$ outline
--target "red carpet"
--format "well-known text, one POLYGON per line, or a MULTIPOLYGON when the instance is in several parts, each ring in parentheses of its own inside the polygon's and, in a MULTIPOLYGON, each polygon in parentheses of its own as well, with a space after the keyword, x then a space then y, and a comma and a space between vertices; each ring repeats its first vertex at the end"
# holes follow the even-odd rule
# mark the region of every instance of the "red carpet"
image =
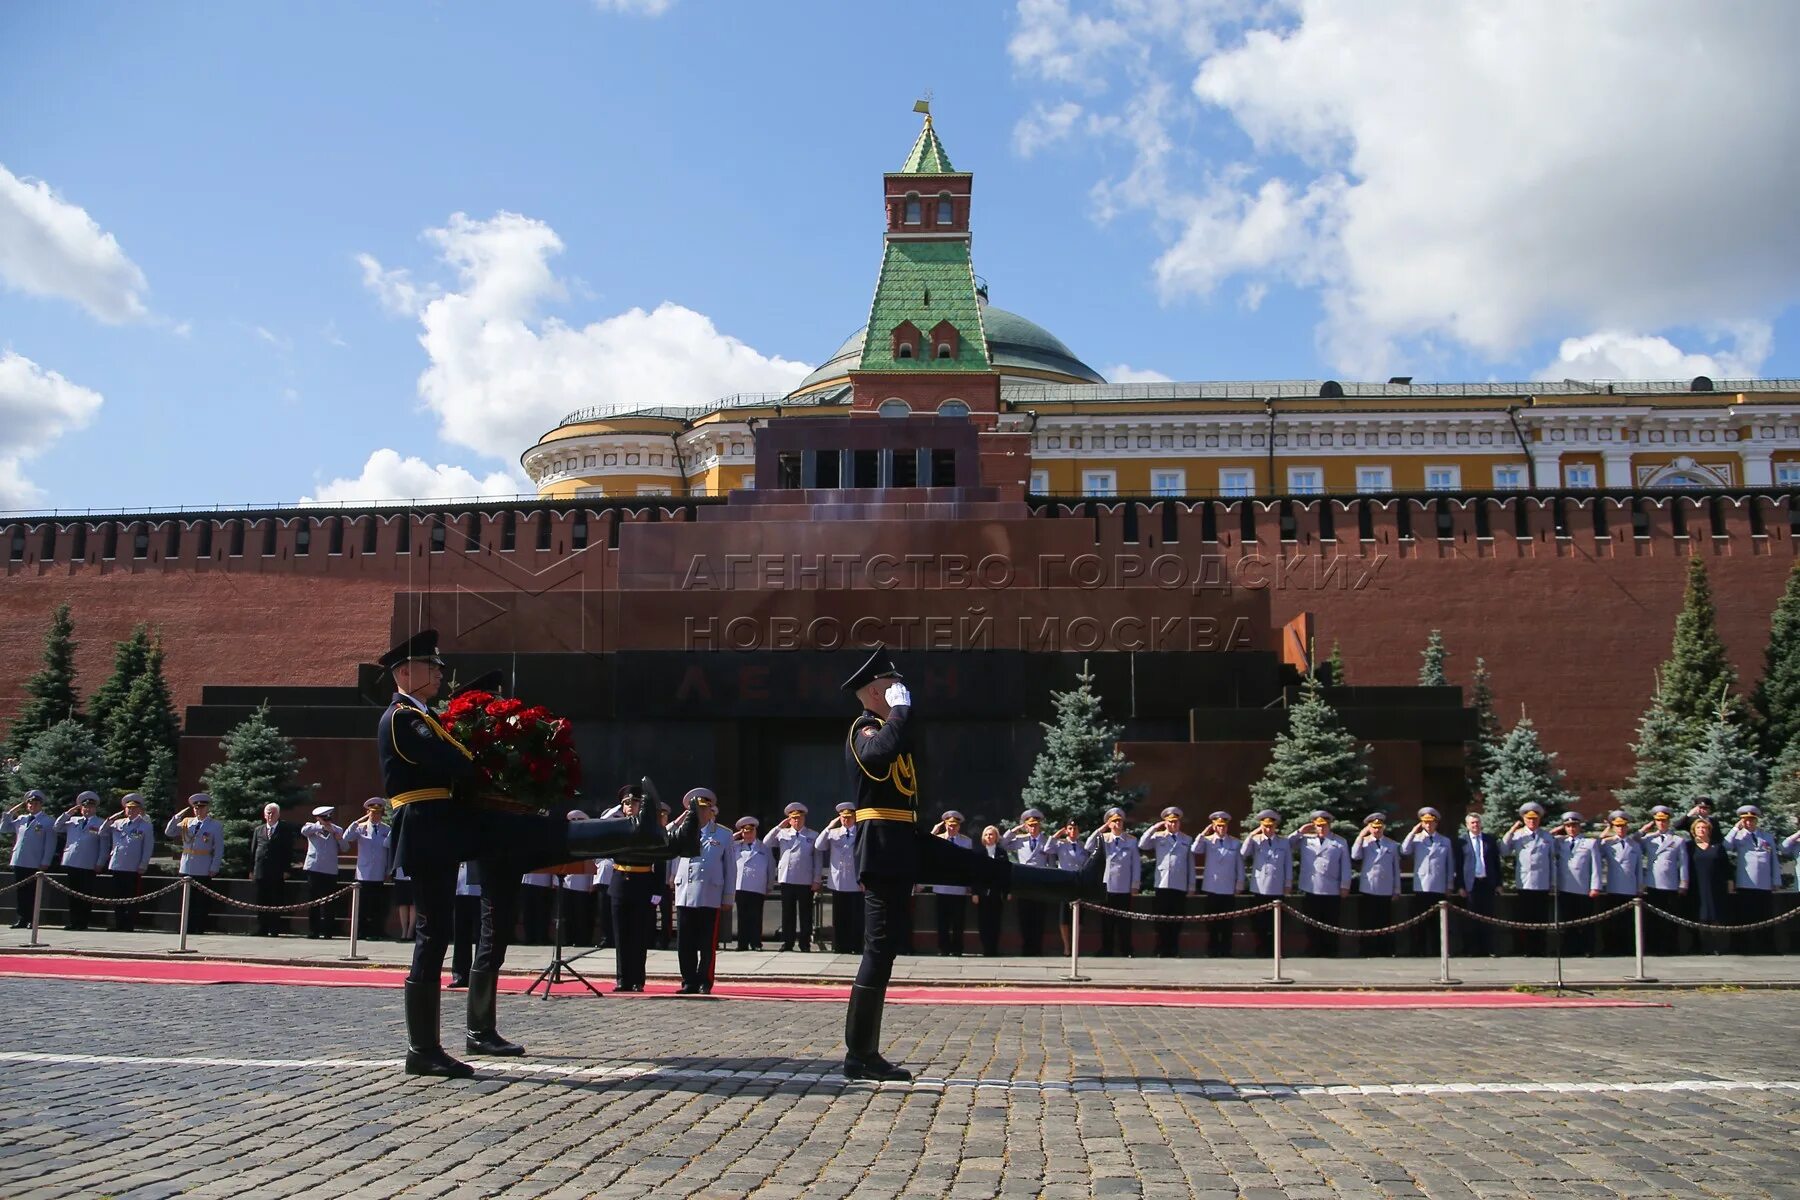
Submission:
MULTIPOLYGON (((1390 1008, 1636 1007, 1655 1006, 1642 1001, 1495 991, 1391 992, 1226 991, 1192 992, 1063 987, 894 986, 889 993, 890 1002, 903 1004, 1152 1006, 1161 1007, 1349 1009, 1390 1008)), ((401 969, 279 965, 209 960, 96 958, 65 955, 8 955, 0 956, 0 977, 168 984, 263 984, 398 989, 405 975, 401 969)), ((817 1002, 844 1002, 848 984, 808 984, 723 982, 716 987, 715 999, 817 1002)), ((510 974, 501 979, 502 992, 523 993, 533 976, 510 974)), ((675 991, 675 983, 652 982, 646 995, 669 995, 675 991)), ((557 996, 588 995, 577 982, 558 985, 557 996)), ((610 991, 610 981, 590 976, 603 990, 610 991)))

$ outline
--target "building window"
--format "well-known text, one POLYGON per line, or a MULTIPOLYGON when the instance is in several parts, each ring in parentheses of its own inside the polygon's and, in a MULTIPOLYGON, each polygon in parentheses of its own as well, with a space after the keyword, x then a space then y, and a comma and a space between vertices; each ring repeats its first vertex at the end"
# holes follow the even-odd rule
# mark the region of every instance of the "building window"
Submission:
POLYGON ((638 496, 672 496, 672 488, 666 485, 641 485, 637 490, 638 496))
POLYGON ((1460 466, 1428 466, 1425 471, 1426 488, 1430 491, 1455 491, 1461 489, 1460 466))
POLYGON ((1219 476, 1219 489, 1221 494, 1227 496, 1248 496, 1254 494, 1254 472, 1249 469, 1221 469, 1219 476))
POLYGON ((1357 467, 1357 491, 1361 493, 1384 493, 1392 490, 1392 481, 1391 468, 1384 466, 1380 467, 1357 467))
POLYGON ((580 487, 576 489, 575 494, 576 498, 603 498, 606 494, 604 487, 595 486, 591 487, 580 487))
POLYGON ((1083 494, 1087 496, 1110 497, 1116 495, 1116 472, 1109 470, 1098 470, 1096 471, 1084 471, 1082 476, 1083 494))
POLYGON ((745 490, 755 490, 756 485, 754 473, 744 475, 740 487, 745 490))
POLYGON ((1501 490, 1515 490, 1524 489, 1527 485, 1527 471, 1523 465, 1515 464, 1494 466, 1493 476, 1495 488, 1501 490))
POLYGON ((1322 471, 1317 468, 1289 468, 1287 472, 1288 492, 1295 495, 1314 495, 1323 494, 1322 471))
POLYGON ((1151 491, 1154 496, 1177 497, 1186 495, 1186 486, 1185 471, 1180 469, 1160 469, 1151 471, 1151 491))
POLYGON ((949 193, 941 193, 937 199, 936 224, 943 226, 954 224, 954 212, 952 199, 949 193))
POLYGON ((1579 464, 1569 464, 1564 466, 1564 483, 1566 487, 1573 489, 1591 489, 1595 487, 1595 471, 1593 465, 1579 464))
POLYGON ((1036 495, 1049 495, 1050 486, 1048 470, 1039 469, 1031 472, 1029 478, 1029 492, 1036 495))
POLYGON ((951 398, 940 404, 937 410, 939 416, 950 418, 965 418, 969 416, 970 410, 968 405, 959 399, 951 398))
POLYGON ((910 193, 905 197, 903 223, 909 225, 919 225, 922 221, 922 211, 920 197, 915 193, 910 193))
POLYGON ((1775 464, 1774 477, 1777 486, 1790 487, 1800 486, 1800 462, 1784 462, 1775 464))
POLYGON ((903 342, 898 345, 896 355, 897 359, 911 359, 914 357, 912 344, 903 342))
POLYGON ((946 343, 940 343, 936 346, 935 353, 935 357, 939 360, 949 360, 954 356, 951 347, 946 343))
POLYGON ((877 409, 877 414, 882 417, 891 418, 904 418, 911 415, 911 409, 907 402, 898 398, 891 398, 882 402, 877 409))

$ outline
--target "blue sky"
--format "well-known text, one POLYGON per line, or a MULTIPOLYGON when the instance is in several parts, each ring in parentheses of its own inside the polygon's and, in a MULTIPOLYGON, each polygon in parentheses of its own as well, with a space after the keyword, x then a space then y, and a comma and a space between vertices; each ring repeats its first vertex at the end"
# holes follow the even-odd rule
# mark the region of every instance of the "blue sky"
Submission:
POLYGON ((1536 3, 1503 35, 1544 50, 1534 68, 1423 1, 1328 11, 1312 4, 987 2, 958 8, 947 33, 866 5, 564 0, 523 5, 9 4, 0 7, 0 426, 0 508, 271 502, 421 489, 509 491, 523 439, 577 403, 699 403, 724 392, 780 386, 863 322, 879 256, 879 174, 898 165, 918 128, 910 105, 926 88, 955 165, 975 173, 975 257, 997 304, 1038 320, 1094 366, 1194 379, 1418 376, 1422 379, 1800 374, 1793 301, 1799 248, 1791 217, 1794 85, 1742 59, 1793 44, 1787 7, 1749 4, 1715 30, 1602 2, 1574 17, 1536 3), (1655 72, 1699 48, 1732 52, 1755 96, 1733 100, 1720 76, 1691 97, 1655 72), (1412 39, 1412 92, 1368 85, 1396 73, 1353 52, 1412 39), (1603 77, 1591 89, 1544 96, 1529 77, 1566 78, 1570 60, 1603 77), (1597 64, 1588 23, 1608 23, 1627 45, 1597 64))

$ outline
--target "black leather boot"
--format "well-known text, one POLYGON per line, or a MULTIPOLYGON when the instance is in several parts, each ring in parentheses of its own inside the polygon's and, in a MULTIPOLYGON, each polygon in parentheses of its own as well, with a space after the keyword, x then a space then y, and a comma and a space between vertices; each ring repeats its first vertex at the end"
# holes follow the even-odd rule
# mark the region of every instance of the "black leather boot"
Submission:
POLYGON ((646 794, 634 817, 580 820, 568 823, 567 844, 570 858, 605 858, 622 851, 664 849, 669 842, 658 817, 654 785, 646 778, 641 782, 646 794))
POLYGON ((476 970, 471 972, 467 1000, 467 1032, 465 1047, 467 1053, 490 1056, 519 1056, 525 1053, 525 1047, 507 1040, 496 1031, 497 985, 497 972, 476 970))
POLYGON ((683 812, 669 828, 669 849, 671 857, 696 857, 702 852, 701 821, 695 803, 689 802, 683 812))
POLYGON ((1106 897, 1104 878, 1105 856, 1096 852, 1078 872, 1011 864, 1008 876, 1007 891, 1019 898, 1066 902, 1077 900, 1103 902, 1106 897))
POLYGON ((879 1052, 880 1029, 885 999, 885 988, 853 984, 846 1013, 844 1075, 849 1079, 863 1079, 881 1081, 909 1081, 913 1078, 911 1072, 887 1061, 879 1052))
POLYGON ((454 1078, 467 1078, 474 1074, 473 1068, 448 1056, 439 1042, 439 990, 435 983, 424 984, 407 981, 404 986, 404 1006, 408 1037, 408 1049, 405 1061, 405 1073, 412 1075, 454 1078))

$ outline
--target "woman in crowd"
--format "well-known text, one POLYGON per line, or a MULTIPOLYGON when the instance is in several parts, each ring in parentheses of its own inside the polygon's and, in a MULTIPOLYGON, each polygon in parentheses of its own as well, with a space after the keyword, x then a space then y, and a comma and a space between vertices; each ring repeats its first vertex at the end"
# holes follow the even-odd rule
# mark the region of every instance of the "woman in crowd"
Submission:
MULTIPOLYGON (((1691 837, 1689 876, 1693 903, 1692 919, 1709 925, 1723 923, 1728 909, 1728 895, 1733 867, 1722 844, 1715 839, 1713 822, 1708 816, 1696 816, 1688 829, 1691 837)), ((1702 947, 1708 954, 1721 954, 1723 935, 1710 931, 1701 934, 1702 947)))

